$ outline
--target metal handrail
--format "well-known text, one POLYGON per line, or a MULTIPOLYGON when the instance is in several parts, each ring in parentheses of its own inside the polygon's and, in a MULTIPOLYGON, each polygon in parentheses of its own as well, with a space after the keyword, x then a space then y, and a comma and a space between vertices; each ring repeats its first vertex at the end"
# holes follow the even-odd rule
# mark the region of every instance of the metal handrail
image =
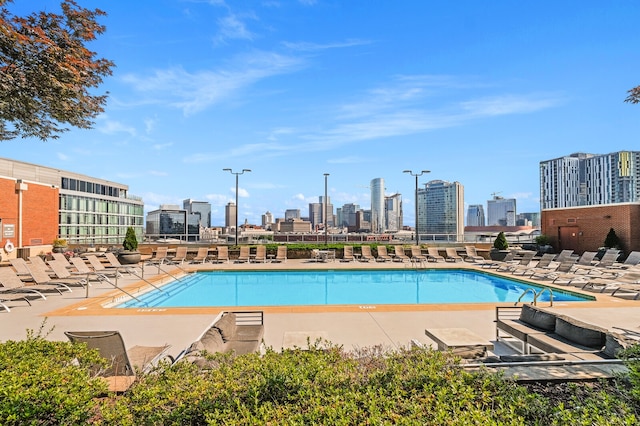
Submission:
POLYGON ((537 301, 538 297, 546 291, 548 291, 550 294, 550 305, 552 308, 553 304, 553 293, 552 289, 548 287, 544 287, 544 288, 534 295, 534 305, 537 305, 537 301))
POLYGON ((527 288, 520 296, 516 302, 515 301, 514 306, 515 306, 522 301, 521 300, 527 293, 532 292, 534 297, 533 302, 534 306, 536 304, 537 294, 534 288, 527 288))

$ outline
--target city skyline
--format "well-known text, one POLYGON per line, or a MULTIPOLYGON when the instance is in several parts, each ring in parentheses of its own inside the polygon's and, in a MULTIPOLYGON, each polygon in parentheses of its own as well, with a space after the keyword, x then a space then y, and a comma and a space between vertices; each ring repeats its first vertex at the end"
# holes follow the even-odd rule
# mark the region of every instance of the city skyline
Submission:
MULTIPOLYGON (((227 203, 236 199, 234 178, 224 168, 253 170, 239 179, 238 221, 258 224, 266 210, 281 218, 286 210, 304 210, 324 192, 324 173, 328 173, 328 195, 335 207, 350 203, 371 206, 370 179, 383 176, 387 194, 403 193, 404 225, 414 226, 414 180, 402 170, 431 170, 420 186, 430 180, 459 181, 465 188, 465 205, 485 204, 493 192, 517 200, 518 212, 539 212, 539 162, 579 152, 602 154, 633 149, 631 136, 640 130, 640 107, 623 103, 629 89, 638 85, 636 48, 640 37, 636 30, 640 4, 629 1, 606 4, 594 1, 515 4, 510 2, 438 4, 417 1, 364 5, 317 0, 285 2, 242 2, 172 0, 125 3, 84 0, 81 6, 102 8, 108 15, 100 20, 108 30, 88 47, 116 63, 115 71, 98 90, 110 92, 104 115, 98 116, 94 130, 72 130, 51 141, 21 140, 3 141, 2 157, 74 172, 128 185, 130 193, 144 198, 146 212, 190 198, 211 203, 211 224, 223 223, 227 203)), ((5 6, 18 16, 39 9, 57 11, 59 1, 16 1, 5 6)))

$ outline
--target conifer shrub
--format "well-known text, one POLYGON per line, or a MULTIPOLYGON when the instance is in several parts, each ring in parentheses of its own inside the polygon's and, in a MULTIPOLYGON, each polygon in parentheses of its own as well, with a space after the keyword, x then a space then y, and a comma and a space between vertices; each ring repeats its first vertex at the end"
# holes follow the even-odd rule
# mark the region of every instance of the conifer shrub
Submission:
POLYGON ((494 239, 493 247, 498 250, 507 250, 509 246, 505 236, 504 232, 501 231, 497 236, 495 240, 494 239))

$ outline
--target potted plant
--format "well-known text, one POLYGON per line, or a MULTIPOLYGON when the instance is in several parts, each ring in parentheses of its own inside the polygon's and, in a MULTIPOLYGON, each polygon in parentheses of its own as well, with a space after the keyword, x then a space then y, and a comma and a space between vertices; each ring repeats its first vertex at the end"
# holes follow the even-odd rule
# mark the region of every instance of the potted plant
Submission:
POLYGON ((123 249, 118 255, 118 260, 123 264, 135 264, 141 261, 141 255, 138 250, 138 243, 134 228, 132 227, 128 227, 126 233, 125 238, 123 242, 123 249))
POLYGON ((67 239, 57 238, 53 240, 53 252, 59 253, 63 253, 67 251, 68 250, 67 245, 67 239))
POLYGON ((493 243, 493 247, 490 252, 490 256, 492 260, 498 261, 502 261, 506 256, 508 252, 508 243, 505 236, 504 232, 500 232, 497 236, 493 243))

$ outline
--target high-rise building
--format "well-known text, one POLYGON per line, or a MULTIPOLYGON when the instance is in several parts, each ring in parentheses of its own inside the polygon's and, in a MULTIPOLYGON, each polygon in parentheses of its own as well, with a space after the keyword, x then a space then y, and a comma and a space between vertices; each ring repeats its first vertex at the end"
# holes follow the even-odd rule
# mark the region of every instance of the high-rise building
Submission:
POLYGON ((619 151, 612 153, 601 155, 582 153, 575 153, 567 156, 540 162, 540 200, 542 209, 603 205, 617 203, 640 202, 640 151, 619 151))
POLYGON ((349 203, 343 205, 341 209, 341 220, 338 224, 339 226, 343 226, 355 228, 356 224, 356 213, 361 210, 360 206, 357 204, 349 203))
POLYGON ((262 214, 262 226, 266 229, 271 227, 274 222, 273 214, 271 212, 267 211, 263 216, 262 214))
POLYGON ((301 219, 301 214, 299 209, 287 209, 285 212, 285 220, 297 219, 301 219))
POLYGON ((402 200, 401 194, 397 193, 385 197, 385 214, 386 222, 385 227, 387 231, 396 232, 402 230, 403 225, 403 221, 402 200))
POLYGON ((326 225, 331 227, 334 226, 334 221, 333 206, 331 203, 330 196, 327 196, 326 202, 324 196, 320 196, 319 201, 322 206, 321 215, 321 222, 326 225), (324 217, 326 213, 326 218, 324 217))
POLYGON ((234 202, 229 202, 225 207, 225 227, 228 228, 235 228, 237 225, 236 221, 237 211, 237 207, 234 202))
POLYGON ((434 180, 425 184, 426 187, 418 190, 418 214, 417 227, 421 237, 426 236, 430 239, 443 240, 449 240, 453 237, 458 241, 462 241, 464 234, 464 187, 458 182, 450 182, 439 180, 434 180))
POLYGON ((483 205, 479 204, 469 205, 467 212, 467 226, 478 226, 482 227, 485 226, 485 217, 483 205))
POLYGON ((191 215, 196 215, 198 218, 198 226, 205 228, 211 228, 211 206, 209 202, 197 201, 190 199, 184 199, 183 202, 183 208, 191 215))
POLYGON ((371 196, 371 231, 375 233, 383 233, 385 230, 386 219, 385 221, 385 197, 384 190, 385 192, 384 179, 382 178, 376 178, 371 180, 370 184, 371 196))
POLYGON ((313 230, 317 229, 322 222, 322 216, 323 204, 319 203, 309 203, 309 221, 311 224, 313 230))
POLYGON ((512 198, 505 198, 494 195, 493 199, 487 201, 487 226, 515 226, 516 214, 517 216, 516 207, 516 199, 512 198))

